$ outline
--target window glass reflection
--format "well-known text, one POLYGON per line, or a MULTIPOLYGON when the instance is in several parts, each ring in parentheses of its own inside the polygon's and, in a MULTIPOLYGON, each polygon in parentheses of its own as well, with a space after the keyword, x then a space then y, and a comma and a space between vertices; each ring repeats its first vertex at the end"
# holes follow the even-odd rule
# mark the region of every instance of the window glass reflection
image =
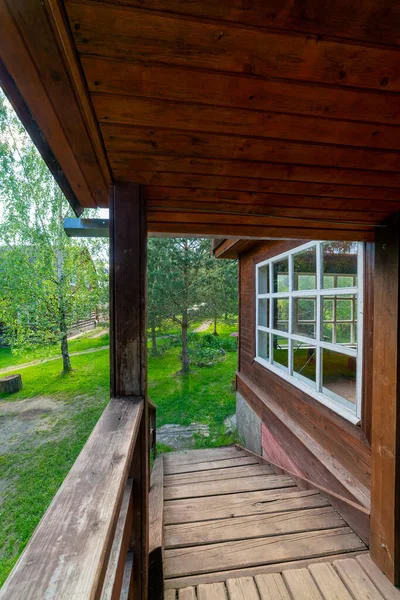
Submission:
POLYGON ((269 327, 269 301, 267 298, 263 298, 258 300, 258 323, 260 326, 269 327))
POLYGON ((356 401, 356 358, 349 356, 330 350, 322 349, 322 383, 324 388, 335 394, 344 398, 355 405, 356 401))
POLYGON ((301 297, 299 298, 294 298, 293 303, 294 310, 293 321, 293 333, 315 339, 316 333, 316 297, 311 297, 309 298, 301 297))
POLYGON ((258 271, 258 293, 260 294, 264 294, 269 293, 269 265, 263 265, 265 266, 259 268, 258 271))
POLYGON ((292 350, 293 354, 293 372, 295 376, 306 380, 306 382, 315 384, 316 380, 316 347, 310 344, 294 341, 292 350))
POLYGON ((258 334, 258 356, 264 359, 265 360, 269 360, 269 336, 270 334, 259 329, 258 334))
POLYGON ((326 242, 322 245, 323 285, 324 289, 339 287, 339 288, 348 287, 352 287, 357 285, 357 255, 358 245, 354 242, 326 242))
POLYGON ((307 290, 316 289, 317 276, 316 273, 316 248, 314 247, 293 256, 294 274, 294 290, 307 290))
POLYGON ((337 344, 352 346, 356 347, 357 343, 357 299, 356 295, 351 295, 347 296, 327 296, 323 298, 322 307, 322 315, 323 319, 322 326, 322 341, 337 344))
POLYGON ((289 339, 284 337, 273 335, 272 340, 273 349, 272 350, 273 354, 272 359, 274 364, 278 366, 288 368, 289 358, 289 339))
POLYGON ((277 262, 273 264, 273 290, 275 293, 280 292, 288 292, 289 288, 288 259, 277 262))
POLYGON ((273 301, 274 303, 273 328, 280 331, 289 332, 289 298, 277 298, 273 301))

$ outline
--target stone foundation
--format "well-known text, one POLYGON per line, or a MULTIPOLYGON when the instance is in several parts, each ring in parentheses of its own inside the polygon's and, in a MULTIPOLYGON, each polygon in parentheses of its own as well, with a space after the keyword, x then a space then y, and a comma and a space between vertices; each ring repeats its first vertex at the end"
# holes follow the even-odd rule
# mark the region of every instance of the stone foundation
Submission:
POLYGON ((237 426, 239 435, 245 447, 261 456, 262 451, 261 436, 261 420, 238 391, 236 394, 236 404, 237 426))

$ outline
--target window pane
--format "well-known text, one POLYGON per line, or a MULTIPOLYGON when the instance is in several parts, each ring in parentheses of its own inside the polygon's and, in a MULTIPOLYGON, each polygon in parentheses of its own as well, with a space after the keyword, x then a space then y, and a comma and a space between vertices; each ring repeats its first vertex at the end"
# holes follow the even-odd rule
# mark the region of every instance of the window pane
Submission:
POLYGON ((274 280, 273 290, 276 294, 276 292, 288 292, 289 290, 288 262, 288 259, 286 259, 273 264, 273 276, 274 280))
POLYGON ((263 331, 258 330, 258 356, 266 360, 269 360, 269 333, 267 333, 263 331))
POLYGON ((336 343, 341 344, 351 344, 352 340, 351 333, 351 324, 345 324, 341 323, 343 324, 337 324, 336 327, 336 343))
POLYGON ((279 366, 288 368, 288 361, 289 343, 289 339, 275 335, 274 334, 272 338, 273 348, 273 363, 279 366))
POLYGON ((258 325, 266 327, 269 327, 269 301, 267 298, 263 298, 258 300, 258 325))
POLYGON ((357 256, 358 244, 355 242, 327 242, 323 244, 323 282, 324 288, 341 287, 345 287, 357 285, 357 256), (332 276, 335 280, 333 283, 332 276))
POLYGON ((336 321, 352 321, 352 311, 353 299, 348 299, 336 298, 336 321))
POLYGON ((269 293, 269 265, 263 265, 265 266, 259 268, 258 271, 258 293, 260 294, 264 294, 269 293))
POLYGON ((283 299, 279 298, 274 300, 273 328, 282 331, 288 332, 289 328, 289 299, 283 299))
POLYGON ((307 379, 311 384, 315 384, 316 380, 316 347, 302 342, 301 342, 293 341, 293 374, 296 376, 307 379))
POLYGON ((316 297, 310 298, 294 298, 293 302, 294 308, 293 333, 299 335, 303 335, 308 337, 315 338, 316 332, 316 297))
POLYGON ((316 288, 316 248, 314 247, 293 256, 294 272, 294 290, 307 290, 316 288))
POLYGON ((323 387, 332 392, 344 398, 355 405, 356 402, 356 358, 341 354, 327 349, 322 349, 322 355, 323 387))
POLYGON ((357 295, 344 296, 327 296, 323 298, 322 307, 322 314, 323 318, 322 327, 322 340, 330 343, 351 345, 356 347, 357 341, 357 295))

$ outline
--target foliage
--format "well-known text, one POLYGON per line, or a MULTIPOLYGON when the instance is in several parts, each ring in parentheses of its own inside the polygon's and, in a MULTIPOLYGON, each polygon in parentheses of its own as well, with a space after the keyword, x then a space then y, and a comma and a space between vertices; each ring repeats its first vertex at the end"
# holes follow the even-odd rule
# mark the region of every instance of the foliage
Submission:
POLYGON ((71 210, 49 171, 4 96, 0 94, 0 204, 3 217, 0 223, 0 287, 2 291, 0 302, 0 320, 6 328, 5 333, 13 347, 27 348, 59 341, 63 345, 64 371, 69 369, 67 341, 67 332, 72 323, 87 316, 106 301, 107 283, 107 274, 101 254, 103 242, 98 240, 92 243, 70 240, 63 232, 63 219, 71 214, 71 210))
POLYGON ((232 352, 237 351, 237 342, 236 338, 224 337, 215 337, 215 335, 207 334, 200 337, 199 340, 192 344, 189 344, 189 354, 194 365, 199 366, 212 366, 212 364, 226 354, 226 352, 232 352))
POLYGON ((211 262, 207 277, 207 284, 205 290, 205 301, 207 309, 207 313, 213 320, 213 333, 217 336, 217 321, 223 317, 227 318, 229 314, 237 315, 238 307, 238 286, 237 261, 233 260, 218 260, 214 259, 211 262))

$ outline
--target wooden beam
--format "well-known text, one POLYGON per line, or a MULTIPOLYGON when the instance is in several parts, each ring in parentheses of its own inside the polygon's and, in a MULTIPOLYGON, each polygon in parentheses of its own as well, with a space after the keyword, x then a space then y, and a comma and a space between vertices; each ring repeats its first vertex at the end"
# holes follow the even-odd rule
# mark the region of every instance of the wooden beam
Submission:
POLYGON ((151 484, 149 496, 149 519, 150 527, 149 550, 149 600, 163 600, 164 582, 164 522, 163 518, 164 500, 163 488, 164 486, 164 480, 163 457, 159 456, 155 461, 151 475, 151 484))
POLYGON ((400 434, 399 426, 400 412, 400 355, 399 351, 400 309, 400 216, 398 214, 388 221, 386 232, 376 231, 374 298, 374 349, 373 372, 372 435, 371 529, 371 557, 394 585, 400 583, 400 434))
POLYGON ((133 527, 132 536, 133 564, 131 588, 135 598, 146 598, 148 585, 148 546, 149 540, 148 521, 149 465, 149 442, 146 365, 147 358, 146 319, 146 287, 147 243, 146 204, 141 186, 133 183, 113 184, 110 194, 110 339, 111 393, 121 396, 134 396, 144 400, 144 410, 138 439, 129 475, 133 478, 133 527))

